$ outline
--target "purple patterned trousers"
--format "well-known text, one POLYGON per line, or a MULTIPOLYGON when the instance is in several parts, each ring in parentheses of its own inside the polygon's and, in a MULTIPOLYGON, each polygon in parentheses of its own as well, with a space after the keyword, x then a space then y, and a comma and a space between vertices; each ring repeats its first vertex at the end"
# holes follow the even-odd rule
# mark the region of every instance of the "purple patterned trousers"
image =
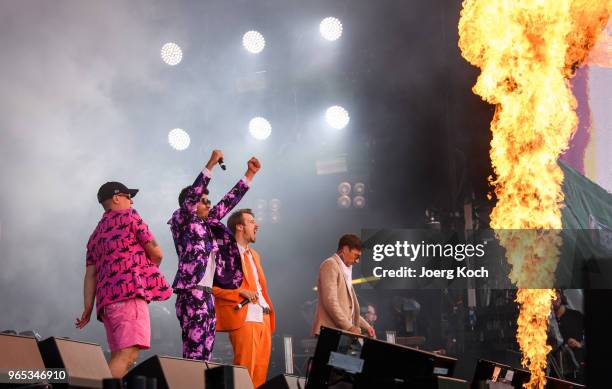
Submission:
POLYGON ((176 303, 176 314, 182 329, 183 351, 183 358, 194 359, 207 361, 211 360, 216 331, 216 319, 214 302, 214 298, 212 294, 196 289, 189 292, 178 293, 176 303))

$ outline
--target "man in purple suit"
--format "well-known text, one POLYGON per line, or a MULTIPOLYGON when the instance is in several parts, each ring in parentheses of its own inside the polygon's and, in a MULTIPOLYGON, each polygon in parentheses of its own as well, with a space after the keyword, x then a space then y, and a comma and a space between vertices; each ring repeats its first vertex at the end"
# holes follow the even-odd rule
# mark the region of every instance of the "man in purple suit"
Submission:
POLYGON ((212 285, 218 286, 222 288, 235 289, 241 285, 243 277, 240 254, 231 233, 221 221, 239 202, 249 188, 251 181, 260 168, 260 162, 254 157, 247 162, 248 169, 244 176, 215 206, 211 207, 207 187, 211 177, 211 171, 223 157, 221 150, 214 150, 204 169, 197 177, 193 184, 183 189, 179 196, 180 208, 175 211, 169 222, 179 260, 177 273, 173 285, 174 291, 177 295, 176 312, 182 329, 183 349, 183 357, 207 361, 211 359, 216 330, 216 319, 212 285))

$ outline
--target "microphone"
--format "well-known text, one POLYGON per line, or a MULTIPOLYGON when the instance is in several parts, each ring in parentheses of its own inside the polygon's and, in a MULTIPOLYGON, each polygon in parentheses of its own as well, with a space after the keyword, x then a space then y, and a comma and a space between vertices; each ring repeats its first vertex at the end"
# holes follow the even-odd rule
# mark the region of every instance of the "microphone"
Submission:
POLYGON ((243 306, 247 305, 250 301, 250 299, 248 298, 243 298, 245 299, 234 307, 235 310, 240 310, 243 306))
POLYGON ((224 163, 223 158, 220 158, 218 161, 218 163, 221 168, 221 169, 225 171, 226 169, 226 167, 224 163))

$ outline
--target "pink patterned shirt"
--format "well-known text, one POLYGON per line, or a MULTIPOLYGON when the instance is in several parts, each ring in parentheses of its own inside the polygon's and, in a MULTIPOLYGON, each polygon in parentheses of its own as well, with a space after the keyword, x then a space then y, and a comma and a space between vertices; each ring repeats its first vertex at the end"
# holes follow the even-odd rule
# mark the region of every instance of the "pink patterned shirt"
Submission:
POLYGON ((154 239, 147 225, 133 208, 123 210, 106 210, 87 243, 87 250, 86 265, 95 265, 97 282, 96 289, 96 304, 99 321, 101 309, 106 305, 116 302, 138 297, 148 302, 166 300, 172 295, 172 289, 169 285, 157 266, 147 256, 143 246, 154 239))

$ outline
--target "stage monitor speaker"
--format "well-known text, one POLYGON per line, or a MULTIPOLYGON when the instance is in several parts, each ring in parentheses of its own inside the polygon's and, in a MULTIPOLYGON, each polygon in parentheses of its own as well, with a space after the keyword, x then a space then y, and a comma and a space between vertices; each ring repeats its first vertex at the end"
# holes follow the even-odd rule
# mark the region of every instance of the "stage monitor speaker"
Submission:
MULTIPOLYGON (((102 388, 102 379, 111 377, 111 373, 101 347, 97 344, 62 338, 50 337, 38 343, 38 347, 46 368, 65 368, 67 373, 70 387, 95 388, 102 388)), ((53 387, 63 387, 59 384, 54 384, 53 387)))
POLYGON ((42 358, 35 337, 6 334, 0 334, 0 369, 40 370, 46 368, 42 358))
POLYGON ((158 389, 196 388, 204 388, 204 374, 206 367, 203 361, 164 356, 154 355, 131 369, 124 378, 129 379, 135 376, 142 376, 156 378, 157 380, 158 389))
MULTIPOLYGON (((210 362, 206 364, 203 361, 173 357, 155 355, 139 364, 130 370, 124 378, 128 379, 133 376, 142 376, 156 378, 158 389, 184 389, 182 388, 195 389, 206 388, 205 383, 205 371, 222 365, 210 362)), ((236 388, 253 389, 253 385, 247 370, 243 367, 227 365, 233 370, 232 378, 236 388)))
POLYGON ((434 386, 432 386, 432 389, 469 389, 469 385, 467 381, 455 378, 449 377, 438 376, 434 378, 434 386))
POLYGON ((206 383, 205 388, 212 389, 254 389, 254 386, 246 368, 241 366, 229 365, 224 365, 213 363, 208 363, 208 369, 205 374, 206 378, 206 383))
POLYGON ((257 389, 305 389, 305 378, 292 375, 282 374, 274 377, 262 385, 257 389))
POLYGON ((422 388, 435 388, 448 382, 438 379, 438 377, 449 377, 453 375, 457 359, 405 346, 397 345, 374 339, 365 338, 361 352, 360 357, 364 362, 362 372, 356 378, 353 387, 357 389, 368 389, 376 387, 395 388, 417 387, 422 388))
MULTIPOLYGON (((524 384, 530 380, 530 372, 526 370, 517 368, 501 363, 483 359, 479 359, 476 366, 471 388, 474 389, 479 389, 486 386, 487 381, 500 382, 505 383, 516 389, 522 389, 524 384)), ((551 377, 546 377, 547 381, 545 389, 584 389, 583 385, 551 377)))

